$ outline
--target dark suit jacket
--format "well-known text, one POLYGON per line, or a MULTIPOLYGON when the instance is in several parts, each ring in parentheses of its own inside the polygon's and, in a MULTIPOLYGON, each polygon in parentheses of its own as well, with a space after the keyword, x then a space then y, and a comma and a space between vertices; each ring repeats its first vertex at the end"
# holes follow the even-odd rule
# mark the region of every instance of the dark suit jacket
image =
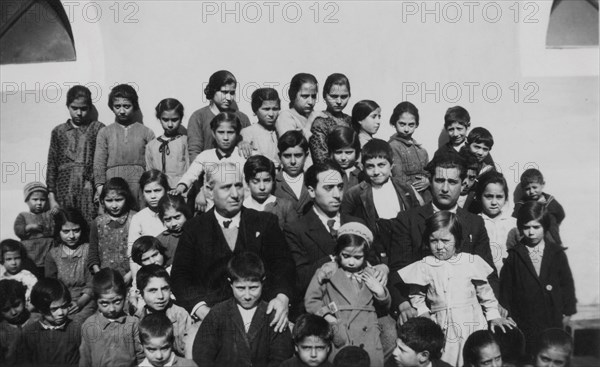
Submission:
MULTIPOLYGON (((379 218, 373 200, 373 192, 372 185, 367 182, 361 182, 360 184, 345 192, 343 198, 341 208, 342 213, 354 216, 363 219, 374 234, 379 233, 378 222, 379 218)), ((415 194, 413 189, 396 178, 391 177, 391 181, 396 192, 402 211, 419 206, 419 202, 415 194)))
POLYGON ((541 332, 547 328, 555 327, 562 328, 562 316, 576 314, 576 302, 573 278, 564 249, 553 242, 546 240, 539 277, 535 270, 527 249, 523 243, 519 243, 513 248, 508 250, 508 256, 502 268, 500 279, 500 300, 507 309, 525 335, 529 353, 533 350, 541 332))
POLYGON ((366 174, 358 167, 355 167, 355 169, 351 171, 349 175, 342 175, 343 180, 344 184, 344 191, 346 192, 351 188, 366 180, 367 178, 366 174))
POLYGON ((311 202, 307 187, 303 184, 300 197, 297 197, 292 189, 283 177, 283 172, 277 172, 275 179, 275 188, 273 194, 277 197, 287 199, 293 203, 297 213, 300 215, 302 214, 307 203, 311 202))
MULTIPOLYGON (((431 254, 427 239, 423 237, 426 219, 433 215, 433 206, 431 202, 424 206, 401 212, 396 219, 392 220, 389 236, 386 240, 390 247, 390 276, 388 287, 392 296, 392 313, 397 316, 399 304, 407 300, 408 288, 401 280, 396 271, 431 254)), ((494 269, 488 280, 497 298, 499 285, 498 277, 494 264, 489 243, 489 238, 482 218, 458 207, 457 216, 462 226, 461 252, 477 254, 494 269)))
POLYGON ((246 333, 243 321, 235 300, 233 298, 215 305, 201 324, 193 344, 193 359, 199 366, 208 367, 228 366, 243 367, 247 366, 276 367, 292 356, 294 352, 292 340, 289 329, 279 334, 269 325, 274 316, 274 311, 270 315, 266 315, 267 305, 264 301, 260 302, 252 319, 248 332, 246 333))
POLYGON ((282 230, 286 223, 295 221, 299 217, 293 204, 290 200, 278 197, 274 202, 266 205, 264 211, 273 214, 277 216, 280 227, 282 230))
MULTIPOLYGON (((284 232, 289 249, 295 262, 297 275, 296 282, 296 289, 294 307, 292 313, 293 317, 303 309, 304 297, 309 284, 317 269, 327 262, 331 260, 329 256, 333 255, 336 245, 336 241, 314 211, 311 204, 306 209, 304 215, 300 217, 298 221, 286 224, 284 228, 284 232)), ((348 222, 358 222, 365 224, 361 219, 344 214, 340 214, 341 225, 348 222)), ((379 262, 375 259, 375 255, 372 253, 368 256, 368 260, 372 263, 378 264, 379 262)))
POLYGON ((213 208, 207 212, 191 219, 185 223, 175 255, 171 273, 173 290, 179 304, 190 312, 197 303, 204 301, 210 307, 219 302, 231 297, 231 290, 227 281, 226 270, 227 263, 234 254, 244 251, 252 251, 259 255, 264 263, 266 271, 266 280, 263 292, 263 299, 270 300, 280 292, 292 299, 295 279, 295 270, 294 263, 275 215, 242 207, 239 232, 234 251, 232 252, 215 217, 213 208))

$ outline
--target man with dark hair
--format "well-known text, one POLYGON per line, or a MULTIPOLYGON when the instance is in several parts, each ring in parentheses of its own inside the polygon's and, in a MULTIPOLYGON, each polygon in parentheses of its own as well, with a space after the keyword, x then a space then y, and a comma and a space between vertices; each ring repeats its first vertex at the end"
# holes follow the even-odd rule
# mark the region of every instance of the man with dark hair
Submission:
MULTIPOLYGON (((312 204, 307 205, 301 217, 295 222, 286 224, 284 231, 288 245, 296 265, 297 278, 296 285, 296 298, 297 304, 293 305, 292 317, 297 316, 304 311, 304 295, 313 276, 324 264, 333 265, 330 255, 334 253, 336 243, 337 231, 343 223, 356 222, 364 223, 361 219, 340 213, 341 202, 344 193, 343 170, 334 162, 329 160, 322 163, 316 163, 305 172, 305 184, 312 200, 312 204)), ((370 249, 368 259, 372 265, 378 264, 376 251, 370 249)), ((380 270, 387 276, 387 266, 378 266, 380 270)))
MULTIPOLYGON (((391 273, 388 287, 392 296, 392 314, 401 318, 400 322, 404 322, 409 318, 416 316, 416 311, 410 304, 408 300, 408 287, 403 283, 398 274, 398 270, 430 254, 427 238, 423 238, 426 219, 438 211, 445 210, 455 213, 463 228, 462 241, 462 251, 479 255, 494 269, 494 265, 489 243, 489 238, 482 218, 465 210, 457 205, 461 190, 463 180, 466 176, 466 169, 459 155, 441 155, 434 159, 428 164, 427 168, 431 175, 432 202, 420 207, 411 209, 400 213, 397 218, 390 220, 390 230, 382 240, 390 250, 390 267, 391 273)), ((499 284, 497 272, 495 271, 487 278, 497 296, 499 284)), ((501 313, 505 316, 505 312, 501 307, 501 313)))

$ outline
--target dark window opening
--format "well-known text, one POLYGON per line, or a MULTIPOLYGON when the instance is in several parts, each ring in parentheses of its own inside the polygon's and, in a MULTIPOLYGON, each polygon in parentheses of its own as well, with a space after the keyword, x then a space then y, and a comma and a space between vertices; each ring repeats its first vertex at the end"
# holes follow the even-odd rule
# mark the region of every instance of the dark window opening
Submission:
POLYGON ((15 64, 69 61, 76 60, 73 35, 69 20, 62 5, 59 0, 2 0, 0 7, 0 64, 15 64))
POLYGON ((599 21, 598 0, 554 0, 551 11, 547 35, 546 44, 547 48, 563 48, 594 47, 599 45, 599 21))

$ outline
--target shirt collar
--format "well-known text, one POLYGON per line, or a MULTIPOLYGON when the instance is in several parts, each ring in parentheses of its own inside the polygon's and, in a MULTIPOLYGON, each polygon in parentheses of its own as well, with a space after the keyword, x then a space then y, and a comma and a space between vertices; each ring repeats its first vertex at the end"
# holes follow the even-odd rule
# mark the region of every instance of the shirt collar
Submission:
MULTIPOLYGON (((148 358, 146 358, 138 365, 141 367, 153 367, 153 365, 149 362, 148 358)), ((173 351, 169 360, 164 366, 167 367, 173 366, 173 365, 175 358, 175 354, 173 351)))
POLYGON ((79 128, 79 126, 77 126, 73 123, 71 119, 69 119, 66 123, 67 130, 70 130, 79 128))
POLYGON ((480 216, 485 220, 495 222, 504 220, 508 220, 513 217, 511 217, 506 210, 502 210, 500 214, 497 216, 493 218, 488 216, 488 215, 483 212, 480 213, 480 216))
POLYGON ((241 216, 241 211, 237 213, 234 217, 230 218, 223 217, 223 216, 219 214, 216 210, 214 210, 214 214, 221 228, 225 228, 224 224, 222 224, 226 221, 231 221, 231 223, 228 228, 239 228, 241 216))
MULTIPOLYGON (((455 204, 455 206, 447 211, 448 211, 455 214, 457 213, 458 204, 455 204)), ((436 213, 443 210, 439 209, 432 201, 433 212, 436 213)))
POLYGON ((108 217, 107 223, 113 222, 113 221, 118 223, 122 225, 127 221, 129 214, 128 210, 127 212, 118 217, 113 217, 107 214, 107 219, 108 217))
POLYGON ((231 157, 232 154, 234 153, 235 149, 230 152, 231 153, 226 154, 222 154, 219 150, 220 149, 215 149, 215 152, 217 157, 219 161, 223 159, 231 157))
POLYGON ((69 319, 67 319, 62 325, 56 326, 45 324, 41 319, 39 322, 43 329, 48 330, 64 330, 69 322, 69 319))
POLYGON ((341 225, 340 213, 338 212, 334 217, 330 217, 328 216, 317 207, 317 205, 313 205, 313 209, 320 221, 324 224, 325 228, 329 229, 329 227, 327 223, 329 220, 335 220, 335 225, 334 223, 333 229, 334 229, 338 230, 341 225))
POLYGON ((528 251, 528 252, 531 256, 532 252, 533 254, 537 253, 541 255, 543 255, 545 248, 545 242, 543 238, 540 243, 537 245, 533 247, 527 246, 525 246, 528 251))
POLYGON ((299 113, 293 108, 290 109, 292 115, 297 119, 303 123, 304 124, 306 124, 308 120, 308 119, 299 113))
POLYGON ((409 146, 413 145, 417 146, 421 146, 413 139, 407 139, 400 136, 396 133, 394 139, 399 141, 403 143, 404 145, 409 146))
POLYGON ((126 321, 126 315, 123 315, 115 319, 109 319, 105 317, 102 313, 98 312, 98 323, 101 329, 105 329, 110 323, 114 322, 122 324, 126 321))
POLYGON ((63 244, 62 248, 61 255, 62 258, 73 257, 82 257, 83 255, 83 244, 78 245, 76 249, 72 249, 67 246, 63 244))
POLYGON ((355 166, 352 166, 344 170, 345 173, 347 177, 351 177, 350 176, 352 173, 356 168, 355 166))
POLYGON ((264 211, 266 205, 270 204, 275 202, 277 198, 273 195, 271 194, 262 204, 257 201, 250 195, 246 198, 243 204, 245 207, 259 211, 264 211))
POLYGON ((289 184, 290 182, 295 183, 299 180, 303 182, 304 180, 304 172, 300 173, 298 176, 294 177, 293 177, 289 175, 284 171, 282 171, 282 176, 284 180, 285 181, 289 184))

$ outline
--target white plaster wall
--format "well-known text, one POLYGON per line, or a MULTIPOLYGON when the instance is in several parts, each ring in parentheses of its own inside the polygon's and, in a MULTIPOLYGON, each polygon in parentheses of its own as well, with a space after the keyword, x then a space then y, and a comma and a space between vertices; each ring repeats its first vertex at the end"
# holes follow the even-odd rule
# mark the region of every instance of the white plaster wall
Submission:
POLYGON ((12 222, 19 211, 25 210, 21 192, 24 182, 43 178, 51 128, 67 119, 65 97, 69 82, 89 84, 96 99, 101 122, 112 123, 112 116, 106 105, 109 87, 122 82, 136 83, 145 124, 161 133, 152 110, 161 98, 174 97, 183 101, 187 115, 206 104, 202 90, 212 71, 230 69, 239 80, 238 103, 242 111, 252 116, 248 97, 257 86, 275 85, 287 102, 287 83, 296 72, 312 72, 322 84, 330 73, 343 72, 350 78, 353 94, 348 109, 360 99, 373 99, 382 106, 384 122, 378 136, 387 139, 393 131, 387 124, 392 108, 401 100, 411 100, 421 111, 421 125, 414 136, 432 153, 438 147, 445 109, 459 103, 471 112, 473 126, 484 126, 493 133, 496 143, 492 151, 513 190, 524 167, 536 164, 546 176, 546 189, 562 203, 568 215, 561 228, 575 277, 578 297, 582 304, 599 303, 599 134, 598 49, 547 51, 543 45, 550 1, 526 2, 366 2, 237 2, 157 1, 120 2, 118 17, 113 2, 63 2, 70 11, 78 58, 76 62, 1 66, 2 98, 0 117, 0 158, 2 162, 0 238, 12 237, 12 222), (39 97, 22 89, 31 89, 39 88, 39 97), (255 9, 263 11, 260 19, 255 9))

